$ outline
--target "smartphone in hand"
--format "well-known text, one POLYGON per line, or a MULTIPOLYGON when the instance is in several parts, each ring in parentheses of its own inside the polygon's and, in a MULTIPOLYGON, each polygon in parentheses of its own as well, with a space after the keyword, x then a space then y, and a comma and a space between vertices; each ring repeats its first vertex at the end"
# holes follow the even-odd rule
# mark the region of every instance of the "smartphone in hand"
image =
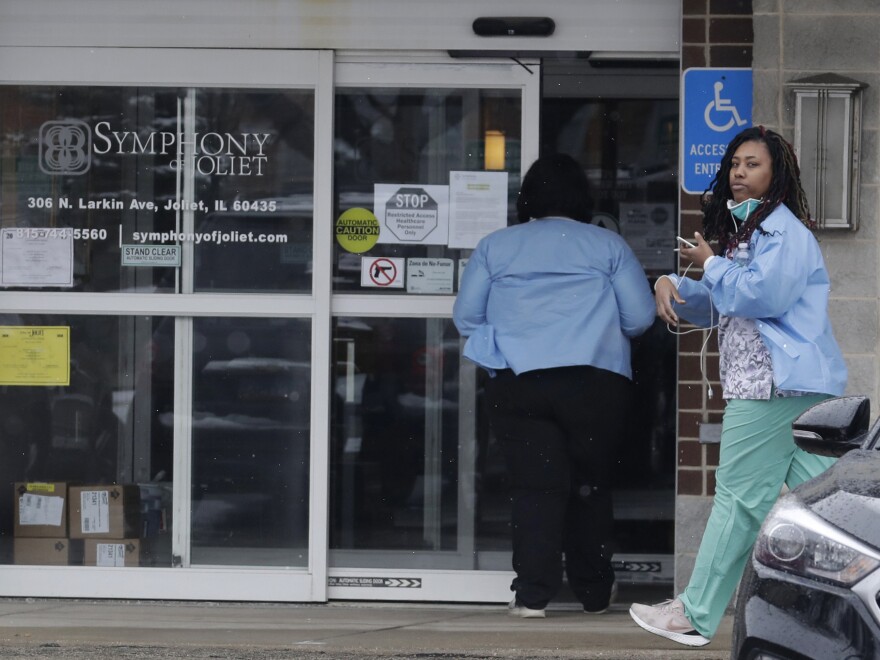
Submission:
POLYGON ((689 248, 694 248, 697 246, 696 245, 689 241, 677 235, 676 240, 683 246, 689 248))

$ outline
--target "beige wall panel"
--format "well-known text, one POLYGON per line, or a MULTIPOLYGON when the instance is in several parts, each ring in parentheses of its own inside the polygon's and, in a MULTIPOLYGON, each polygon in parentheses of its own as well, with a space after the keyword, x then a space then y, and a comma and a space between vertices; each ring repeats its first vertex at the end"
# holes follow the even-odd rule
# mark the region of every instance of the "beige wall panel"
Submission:
POLYGON ((422 50, 474 49, 489 50, 576 50, 678 54, 681 10, 679 0, 599 0, 588 3, 577 0, 537 2, 530 0, 250 0, 152 0, 148 2, 109 0, 4 0, 0 5, 0 46, 195 47, 422 50), (557 25, 551 37, 477 37, 470 28, 474 19, 483 16, 537 16, 550 16, 557 25))

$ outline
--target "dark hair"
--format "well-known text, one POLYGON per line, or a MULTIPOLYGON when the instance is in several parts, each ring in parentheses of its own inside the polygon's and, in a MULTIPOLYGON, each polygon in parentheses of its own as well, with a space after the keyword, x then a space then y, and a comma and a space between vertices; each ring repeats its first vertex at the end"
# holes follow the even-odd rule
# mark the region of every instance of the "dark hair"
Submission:
POLYGON ((523 179, 517 200, 517 215, 520 223, 534 219, 555 216, 565 217, 587 223, 592 219, 592 200, 586 175, 582 167, 568 154, 553 154, 540 157, 531 166, 523 179))
POLYGON ((726 248, 748 238, 755 229, 759 230, 764 219, 780 204, 784 204, 809 228, 813 228, 808 203, 800 181, 800 170, 792 146, 777 133, 762 126, 744 129, 730 142, 720 163, 720 167, 709 187, 703 194, 701 200, 703 215, 703 235, 706 240, 718 240, 721 254, 726 248), (735 232, 729 218, 726 202, 733 197, 730 187, 730 172, 734 154, 742 144, 751 141, 764 143, 770 153, 772 172, 770 186, 761 203, 746 223, 735 232))

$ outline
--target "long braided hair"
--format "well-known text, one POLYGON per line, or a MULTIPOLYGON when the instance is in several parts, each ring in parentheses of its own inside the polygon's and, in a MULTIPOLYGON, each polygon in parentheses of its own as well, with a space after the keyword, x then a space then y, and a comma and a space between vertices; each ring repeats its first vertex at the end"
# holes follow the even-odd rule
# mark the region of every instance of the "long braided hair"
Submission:
POLYGON ((800 181, 800 170, 792 146, 777 133, 762 126, 746 128, 730 142, 715 177, 701 197, 703 216, 703 234, 706 241, 717 240, 718 244, 717 252, 722 255, 728 250, 736 247, 737 243, 748 240, 756 229, 762 232, 761 223, 779 204, 785 204, 802 223, 812 230, 816 224, 811 220, 808 203, 800 181), (751 141, 763 142, 766 146, 771 158, 772 174, 770 186, 761 203, 735 232, 726 203, 733 198, 730 186, 730 174, 733 156, 742 144, 751 141))

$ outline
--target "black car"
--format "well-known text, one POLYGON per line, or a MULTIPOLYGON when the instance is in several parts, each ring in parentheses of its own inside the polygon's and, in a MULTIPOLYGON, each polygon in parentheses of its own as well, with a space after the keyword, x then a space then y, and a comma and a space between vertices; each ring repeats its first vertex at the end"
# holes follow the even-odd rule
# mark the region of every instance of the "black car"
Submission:
POLYGON ((736 660, 852 660, 880 659, 880 419, 869 429, 869 400, 863 396, 832 398, 808 409, 793 423, 795 442, 803 449, 816 454, 840 457, 832 468, 781 497, 763 524, 737 595, 731 659, 736 660))

